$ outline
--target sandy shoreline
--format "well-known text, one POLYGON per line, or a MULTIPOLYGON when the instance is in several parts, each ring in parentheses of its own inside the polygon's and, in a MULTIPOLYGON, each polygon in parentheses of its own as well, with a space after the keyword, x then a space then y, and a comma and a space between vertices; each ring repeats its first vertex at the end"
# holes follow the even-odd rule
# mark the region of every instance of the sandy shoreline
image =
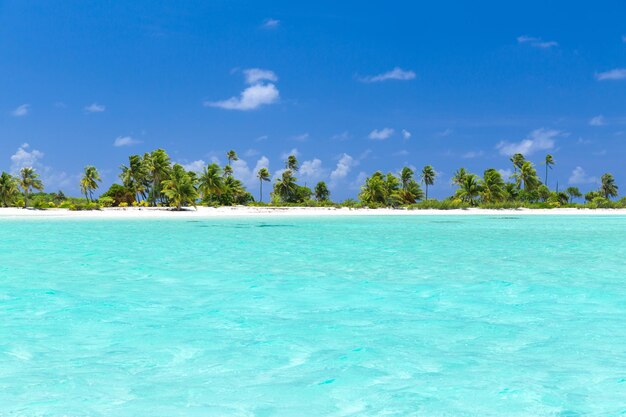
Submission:
POLYGON ((184 211, 173 211, 162 208, 108 208, 98 211, 70 211, 66 209, 59 209, 39 210, 15 208, 0 208, 0 219, 15 218, 91 218, 114 219, 165 218, 202 218, 272 216, 394 216, 429 216, 436 215, 440 216, 469 215, 574 215, 578 216, 599 215, 626 215, 626 209, 579 209, 571 208, 549 209, 504 209, 500 210, 486 209, 430 210, 380 209, 317 208, 301 207, 277 208, 236 206, 238 207, 200 207, 184 211))

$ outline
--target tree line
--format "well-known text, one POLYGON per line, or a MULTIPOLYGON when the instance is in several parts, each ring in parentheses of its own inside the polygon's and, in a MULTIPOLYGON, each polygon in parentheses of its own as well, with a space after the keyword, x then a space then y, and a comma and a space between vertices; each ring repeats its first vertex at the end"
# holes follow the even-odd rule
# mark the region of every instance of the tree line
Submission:
MULTIPOLYGON (((127 164, 120 166, 119 183, 115 183, 96 200, 94 194, 102 180, 99 171, 93 166, 85 166, 79 185, 84 198, 67 199, 62 192, 50 194, 43 193, 44 185, 35 169, 31 167, 22 168, 16 177, 4 171, 0 176, 0 204, 5 207, 14 206, 28 207, 32 199, 36 208, 65 207, 76 209, 91 209, 106 206, 166 206, 178 209, 199 204, 213 206, 263 204, 263 184, 271 182, 271 174, 267 168, 260 168, 256 174, 259 184, 257 200, 239 179, 235 178, 232 163, 239 158, 233 149, 226 153, 227 163, 223 167, 215 163, 207 164, 200 172, 188 171, 181 164, 173 163, 164 149, 157 149, 142 155, 130 155, 127 164)), ((574 200, 584 196, 577 187, 552 190, 547 186, 549 173, 555 163, 553 156, 547 154, 543 162, 545 169, 543 181, 539 177, 535 165, 518 152, 510 158, 514 172, 506 181, 500 171, 489 167, 481 177, 462 168, 453 173, 452 182, 457 188, 452 196, 440 201, 428 198, 429 187, 435 184, 438 175, 432 166, 427 165, 417 174, 409 167, 405 167, 398 173, 377 171, 365 179, 358 195, 358 201, 346 200, 341 205, 360 207, 409 207, 424 208, 499 207, 559 207, 573 204, 574 200)), ((325 182, 319 181, 313 189, 299 184, 297 178, 299 163, 295 155, 289 155, 285 161, 284 169, 273 183, 269 205, 331 205, 330 192, 325 182)), ((618 196, 618 187, 612 174, 602 174, 600 187, 585 194, 585 200, 590 207, 607 207, 616 205, 611 199, 618 196)), ((618 205, 626 206, 626 199, 622 199, 618 205)))

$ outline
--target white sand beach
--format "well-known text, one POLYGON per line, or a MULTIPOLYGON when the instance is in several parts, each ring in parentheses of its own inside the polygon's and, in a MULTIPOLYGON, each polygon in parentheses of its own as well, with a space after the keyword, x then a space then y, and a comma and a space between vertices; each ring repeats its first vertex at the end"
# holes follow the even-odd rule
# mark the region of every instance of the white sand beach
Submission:
POLYGON ((105 208, 101 210, 89 211, 72 211, 65 209, 53 209, 41 210, 17 208, 0 208, 0 219, 15 218, 66 218, 123 219, 186 218, 210 218, 252 216, 415 216, 500 215, 504 216, 513 215, 574 215, 578 216, 601 215, 626 215, 626 209, 588 209, 566 208, 544 209, 482 209, 478 208, 447 210, 426 209, 422 210, 392 209, 369 209, 293 207, 259 207, 235 206, 233 207, 203 207, 191 208, 181 211, 176 211, 165 208, 105 208))

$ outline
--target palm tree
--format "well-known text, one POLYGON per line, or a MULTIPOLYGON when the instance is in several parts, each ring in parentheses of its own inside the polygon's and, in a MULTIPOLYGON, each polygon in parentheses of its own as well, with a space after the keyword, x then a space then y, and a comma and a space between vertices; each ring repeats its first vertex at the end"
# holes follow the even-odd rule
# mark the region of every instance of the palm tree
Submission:
POLYGON ((93 190, 98 189, 98 182, 101 182, 101 178, 99 173, 94 166, 86 166, 84 170, 83 176, 80 181, 80 187, 82 192, 88 200, 93 200, 93 190))
POLYGON ((286 169, 296 172, 297 172, 299 168, 297 159, 295 155, 289 155, 286 162, 286 169))
POLYGON ((525 161, 525 157, 520 153, 515 153, 510 159, 514 166, 514 172, 518 172, 516 171, 521 168, 525 161))
POLYGON ((284 202, 292 202, 296 195, 297 187, 298 187, 296 183, 297 179, 293 175, 291 170, 288 169, 282 172, 281 178, 278 179, 274 185, 274 193, 284 202))
POLYGON ((552 169, 552 167, 555 163, 555 162, 552 155, 548 154, 547 154, 545 158, 545 179, 544 183, 547 187, 548 183, 548 169, 552 169))
POLYGON ((3 207, 8 207, 12 204, 19 192, 17 180, 12 176, 6 172, 2 172, 0 176, 0 201, 3 207))
POLYGON ((365 203, 374 203, 385 204, 387 200, 387 190, 388 188, 383 174, 379 171, 377 171, 370 177, 366 178, 364 185, 361 187, 361 191, 358 198, 365 203))
POLYGON ((578 188, 579 187, 568 187, 565 191, 565 192, 568 196, 568 202, 570 203, 572 202, 574 198, 578 198, 582 197, 582 194, 578 188))
POLYGON ((226 165, 223 170, 223 174, 224 178, 231 177, 233 174, 233 169, 231 165, 226 165))
POLYGON ((122 172, 120 176, 124 186, 133 193, 135 197, 135 201, 139 201, 141 196, 145 199, 145 194, 147 182, 147 176, 146 165, 142 160, 141 155, 131 155, 129 158, 129 165, 127 166, 121 165, 122 172))
POLYGON ((326 183, 322 181, 321 181, 316 184, 314 191, 316 200, 321 201, 327 201, 329 200, 330 192, 327 187, 326 183))
POLYGON ((428 165, 423 168, 421 178, 423 182, 425 185, 425 199, 428 200, 428 186, 434 184, 434 180, 436 175, 434 170, 432 166, 428 165))
POLYGON ((401 189, 397 193, 400 199, 403 204, 414 204, 418 200, 422 199, 424 195, 419 185, 413 178, 414 172, 409 167, 404 167, 400 174, 401 189))
POLYGON ((484 173, 482 181, 480 183, 482 200, 489 203, 500 201, 504 198, 505 192, 505 184, 500 173, 494 169, 487 169, 484 173))
POLYGON ((460 186, 463 182, 465 178, 468 174, 465 168, 459 168, 453 175, 452 179, 452 183, 458 186, 460 186))
POLYGON ((228 164, 226 165, 230 166, 232 161, 237 161, 238 159, 237 153, 233 150, 229 150, 226 155, 227 156, 228 164))
POLYGON ((20 170, 19 186, 21 187, 24 195, 24 208, 27 208, 28 204, 28 199, 30 195, 32 189, 36 189, 43 192, 43 184, 38 175, 32 167, 25 167, 20 170))
POLYGON ((181 210, 182 205, 189 204, 193 205, 195 208, 195 203, 198 196, 197 192, 189 175, 181 165, 175 164, 173 167, 169 178, 162 181, 163 192, 170 201, 175 204, 177 210, 181 210))
POLYGON ((540 185, 540 180, 538 179, 536 171, 533 165, 530 161, 524 161, 520 167, 518 172, 517 170, 513 175, 516 181, 516 184, 519 190, 523 185, 524 190, 528 192, 536 189, 540 185))
POLYGON ((601 186, 599 191, 602 196, 607 199, 611 197, 616 197, 618 194, 618 187, 615 183, 615 180, 612 174, 606 172, 601 178, 601 186))
POLYGON ((260 185, 260 189, 259 202, 262 202, 263 190, 263 183, 264 181, 269 182, 270 180, 270 174, 269 170, 265 167, 262 168, 261 167, 257 173, 257 178, 259 179, 260 185))
POLYGON ((153 205, 155 206, 162 196, 161 189, 161 184, 168 176, 171 170, 171 165, 170 158, 166 152, 162 149, 158 149, 144 156, 144 160, 152 181, 151 198, 153 205))
POLYGON ((468 203, 473 206, 476 205, 476 199, 481 194, 482 188, 478 180, 476 175, 472 174, 467 174, 464 179, 460 186, 460 188, 457 192, 457 196, 464 202, 468 203))
POLYGON ((213 196, 218 196, 222 193, 224 186, 224 181, 221 175, 221 168, 216 163, 212 163, 203 169, 199 178, 198 179, 198 189, 202 198, 206 199, 213 196))

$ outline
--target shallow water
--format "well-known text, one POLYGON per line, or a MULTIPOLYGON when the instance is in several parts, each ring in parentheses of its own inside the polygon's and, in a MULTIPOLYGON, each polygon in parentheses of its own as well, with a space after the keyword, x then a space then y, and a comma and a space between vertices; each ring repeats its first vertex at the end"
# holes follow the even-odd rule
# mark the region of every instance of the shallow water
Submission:
POLYGON ((461 217, 404 217, 272 218, 186 220, 76 220, 64 219, 0 220, 0 416, 152 416, 432 416, 487 415, 626 416, 626 217, 579 216, 461 217))

